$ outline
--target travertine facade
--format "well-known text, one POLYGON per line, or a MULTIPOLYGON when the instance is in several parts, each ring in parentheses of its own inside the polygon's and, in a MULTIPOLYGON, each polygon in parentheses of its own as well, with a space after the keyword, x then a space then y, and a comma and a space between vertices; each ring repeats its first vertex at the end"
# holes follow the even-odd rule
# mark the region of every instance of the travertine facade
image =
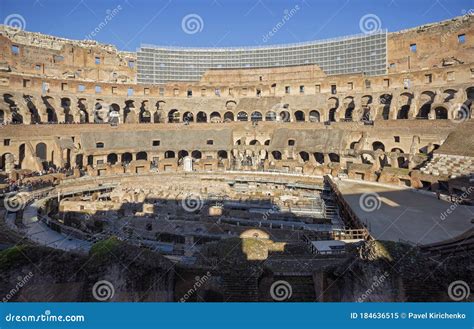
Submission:
POLYGON ((3 144, 0 148, 2 170, 9 173, 17 169, 41 170, 49 166, 86 168, 91 175, 147 170, 151 167, 160 170, 182 170, 186 156, 193 160, 193 170, 268 169, 320 174, 327 173, 344 173, 354 177, 421 187, 469 173, 472 153, 469 148, 443 149, 443 155, 466 157, 462 170, 433 171, 428 164, 433 154, 455 131, 471 141, 474 91, 474 18, 468 15, 455 19, 388 34, 387 47, 388 75, 370 77, 359 74, 328 76, 316 65, 207 71, 198 83, 169 83, 161 85, 136 84, 136 54, 117 51, 115 47, 88 41, 74 41, 22 31, 14 33, 6 27, 0 30, 0 121, 6 124, 0 131, 3 144), (124 168, 119 165, 136 161, 144 164, 124 168))

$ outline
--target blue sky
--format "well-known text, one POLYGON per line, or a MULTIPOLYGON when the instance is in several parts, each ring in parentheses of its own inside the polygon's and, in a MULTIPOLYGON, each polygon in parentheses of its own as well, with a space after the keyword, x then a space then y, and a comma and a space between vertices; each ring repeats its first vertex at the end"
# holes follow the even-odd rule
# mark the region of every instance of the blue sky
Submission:
POLYGON ((204 47, 251 46, 300 42, 361 33, 360 20, 366 16, 368 27, 372 28, 371 22, 382 28, 393 31, 442 20, 462 15, 470 9, 474 9, 474 0, 284 0, 0 0, 0 22, 23 25, 26 30, 40 32, 73 39, 84 39, 95 30, 93 38, 100 42, 114 44, 120 49, 133 51, 143 43, 173 46, 200 46, 204 47), (183 20, 188 21, 189 25, 183 24, 183 20))

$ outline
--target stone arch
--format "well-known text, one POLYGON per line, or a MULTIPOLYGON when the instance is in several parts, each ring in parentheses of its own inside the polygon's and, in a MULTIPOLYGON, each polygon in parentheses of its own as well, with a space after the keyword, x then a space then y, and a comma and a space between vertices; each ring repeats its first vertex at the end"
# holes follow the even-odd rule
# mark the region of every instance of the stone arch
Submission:
POLYGON ((284 122, 290 122, 291 120, 291 115, 289 111, 283 110, 279 112, 279 121, 284 122))
POLYGON ((188 111, 183 114, 183 118, 182 121, 185 122, 194 122, 194 114, 192 112, 188 111))
POLYGON ((275 112, 273 111, 268 111, 265 115, 265 121, 275 121, 277 120, 277 116, 275 112))
POLYGON ((305 113, 303 111, 299 110, 294 112, 295 121, 300 122, 304 122, 305 120, 305 113))
POLYGON ((14 156, 12 153, 6 152, 8 153, 4 153, 0 158, 0 169, 5 170, 9 170, 14 169, 14 156))
POLYGON ((178 160, 180 160, 188 156, 189 156, 189 152, 185 150, 182 150, 178 151, 178 160))
POLYGON ((346 97, 344 100, 344 104, 346 105, 345 109, 344 116, 345 121, 352 121, 353 119, 353 114, 355 107, 355 105, 353 97, 346 97))
POLYGON ((320 152, 316 152, 313 154, 316 162, 320 164, 324 164, 324 154, 320 152))
POLYGON ((320 122, 321 120, 320 112, 316 110, 313 110, 309 112, 309 121, 312 122, 320 122))
POLYGON ((256 139, 254 139, 250 141, 249 144, 250 145, 256 146, 260 146, 262 144, 256 139))
POLYGON ((434 110, 436 120, 437 119, 448 119, 448 111, 445 107, 441 106, 437 106, 434 110))
POLYGON ((242 111, 237 114, 237 121, 248 121, 248 113, 247 113, 243 111, 242 111))
POLYGON ((164 155, 165 159, 175 158, 175 152, 171 150, 167 150, 169 151, 166 151, 164 155))
POLYGON ((191 152, 191 157, 195 159, 201 159, 202 157, 202 152, 198 150, 195 150, 191 152))
POLYGON ((170 123, 179 123, 180 121, 180 114, 179 110, 175 109, 173 109, 169 111, 167 115, 169 124, 170 123))
POLYGON ((215 111, 210 114, 210 122, 214 123, 218 123, 222 121, 221 118, 221 114, 219 112, 215 111))
POLYGON ((199 111, 196 116, 196 122, 199 123, 206 123, 207 121, 207 114, 203 111, 199 111))
POLYGON ((271 152, 271 153, 274 159, 277 160, 281 160, 282 158, 282 153, 279 151, 275 151, 277 150, 271 152))
POLYGON ((139 152, 136 155, 136 160, 147 160, 148 158, 147 152, 143 151, 139 152))
POLYGON ((111 153, 107 155, 107 163, 113 165, 117 163, 118 161, 118 155, 115 153, 111 153))
POLYGON ((234 116, 233 112, 229 111, 228 111, 224 113, 224 122, 230 122, 234 121, 234 116))
POLYGON ((124 163, 126 164, 129 163, 133 160, 132 153, 128 152, 124 152, 126 153, 123 153, 121 159, 123 164, 124 163))
POLYGON ((251 121, 254 122, 258 121, 262 121, 263 119, 262 113, 258 111, 254 111, 253 113, 252 111, 251 117, 251 121))
POLYGON ((143 101, 140 108, 139 117, 139 123, 151 123, 152 121, 152 116, 151 112, 147 109, 148 101, 144 100, 146 101, 143 101))
POLYGON ((224 150, 219 150, 217 154, 218 158, 221 159, 228 159, 228 152, 224 150))
POLYGON ((339 163, 340 161, 340 156, 338 154, 334 153, 329 153, 329 158, 331 162, 339 163))
POLYGON ((431 111, 431 106, 434 100, 435 94, 434 92, 430 91, 423 91, 420 95, 420 103, 422 104, 418 111, 417 116, 415 116, 419 119, 428 119, 431 111))
POLYGON ((410 105, 405 105, 401 106, 397 114, 397 119, 401 120, 410 118, 409 117, 410 105))
POLYGON ((381 150, 385 152, 385 146, 382 142, 378 141, 376 141, 372 143, 372 147, 373 151, 381 150))
POLYGON ((382 108, 381 115, 383 120, 389 120, 390 118, 390 110, 392 99, 392 95, 388 94, 383 94, 379 97, 379 101, 382 106, 380 107, 382 108))
POLYGON ((309 153, 305 151, 301 151, 300 153, 299 151, 299 155, 302 161, 304 162, 308 162, 309 160, 309 153))

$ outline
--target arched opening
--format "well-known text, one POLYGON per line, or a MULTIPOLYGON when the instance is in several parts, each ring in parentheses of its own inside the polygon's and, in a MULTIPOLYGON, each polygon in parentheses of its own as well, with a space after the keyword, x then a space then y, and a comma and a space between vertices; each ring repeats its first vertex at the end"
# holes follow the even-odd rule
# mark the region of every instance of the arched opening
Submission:
POLYGON ((151 119, 152 117, 150 111, 149 111, 142 107, 139 117, 139 122, 142 123, 151 123, 151 119))
POLYGON ((120 107, 118 104, 114 103, 110 105, 109 110, 108 118, 108 122, 112 124, 116 124, 120 123, 120 107))
POLYGON ((87 165, 93 167, 94 163, 94 156, 92 155, 88 155, 87 158, 87 165))
POLYGON ((305 121, 305 115, 303 111, 297 111, 294 113, 295 117, 295 121, 300 122, 305 121))
POLYGON ((26 143, 25 145, 24 143, 20 145, 19 150, 19 168, 22 169, 23 169, 22 164, 25 158, 26 150, 26 143))
POLYGON ((127 164, 131 162, 132 160, 132 154, 128 152, 124 153, 123 152, 121 159, 122 159, 122 163, 127 164))
POLYGON ((170 150, 166 151, 164 155, 166 159, 173 158, 175 158, 175 152, 170 150))
POLYGON ((217 153, 219 159, 226 159, 228 158, 228 154, 227 151, 223 150, 218 151, 218 155, 217 153))
POLYGON ((303 151, 302 150, 299 154, 299 155, 303 162, 305 162, 309 161, 309 154, 307 152, 303 151))
POLYGON ((47 110, 47 119, 48 123, 57 123, 58 120, 57 117, 55 110, 52 108, 48 107, 47 110))
POLYGON ((45 143, 38 143, 36 146, 35 151, 36 157, 38 157, 43 165, 43 168, 46 169, 48 163, 47 160, 47 147, 45 143))
POLYGON ((428 119, 429 114, 431 110, 431 103, 426 103, 422 105, 417 115, 417 118, 420 119, 428 119))
POLYGON ((180 150, 178 153, 178 160, 180 160, 188 156, 189 154, 189 152, 185 150, 180 150))
POLYGON ((84 157, 83 154, 77 154, 75 160, 75 167, 78 168, 83 168, 83 161, 84 157))
POLYGON ((265 121, 276 121, 276 119, 277 117, 275 112, 274 111, 270 111, 266 113, 265 117, 265 121))
POLYGON ((196 118, 196 122, 199 123, 206 123, 207 121, 207 114, 205 112, 201 111, 197 113, 196 118))
POLYGON ((0 110, 0 124, 3 124, 5 121, 5 114, 3 110, 0 110))
POLYGON ((352 142, 350 145, 350 149, 354 150, 356 145, 357 145, 358 142, 356 141, 352 142))
POLYGON ((448 112, 446 108, 440 106, 435 109, 435 115, 436 119, 448 119, 448 112))
POLYGON ((47 147, 45 143, 38 143, 36 146, 35 150, 36 156, 37 157, 42 161, 47 161, 47 147))
POLYGON ((192 150, 191 156, 192 158, 197 159, 201 159, 202 157, 202 153, 200 151, 196 150, 194 150, 193 152, 192 150))
POLYGON ((383 120, 388 120, 390 117, 390 107, 392 99, 392 95, 386 94, 384 94, 380 96, 380 104, 384 105, 383 106, 382 112, 382 116, 383 120))
POLYGON ((194 122, 194 114, 188 111, 183 114, 183 122, 194 122))
POLYGON ((314 157, 317 163, 322 164, 324 164, 324 154, 320 152, 315 152, 314 155, 314 157))
POLYGON ((118 158, 117 154, 113 153, 112 153, 107 156, 107 163, 113 165, 117 163, 118 159, 118 158))
POLYGON ((309 121, 312 122, 320 122, 320 113, 317 111, 314 110, 309 112, 309 121))
POLYGON ((211 123, 217 123, 221 122, 221 116, 219 112, 212 112, 210 115, 210 119, 211 123))
POLYGON ((351 104, 346 108, 345 113, 345 120, 347 121, 351 121, 353 120, 353 116, 354 105, 352 101, 351 104))
POLYGON ((399 110, 397 114, 397 119, 408 119, 410 107, 410 105, 403 105, 399 110))
POLYGON ((269 139, 265 141, 264 144, 265 146, 269 146, 270 144, 270 139, 269 139))
POLYGON ((71 100, 68 98, 61 98, 61 106, 65 115, 65 123, 72 123, 74 122, 74 118, 72 114, 71 113, 71 100))
POLYGON ((6 153, 2 155, 0 159, 0 169, 4 170, 7 169, 7 166, 11 166, 13 170, 14 158, 13 154, 9 153, 6 153))
POLYGON ((240 121, 248 121, 248 114, 245 112, 242 111, 237 114, 237 120, 240 121))
POLYGON ((339 163, 340 161, 340 156, 337 154, 333 153, 329 153, 329 158, 331 162, 334 162, 339 163))
POLYGON ((283 122, 290 122, 291 120, 291 116, 289 112, 287 111, 281 111, 279 114, 280 121, 283 122))
POLYGON ((332 122, 336 122, 336 114, 337 108, 331 108, 329 111, 329 121, 332 122))
POLYGON ((234 115, 233 113, 229 111, 230 112, 225 112, 224 117, 224 122, 230 122, 234 121, 234 115))
POLYGON ((249 145, 259 145, 257 146, 261 145, 259 141, 255 139, 253 141, 252 139, 249 143, 249 145))
POLYGON ((31 122, 32 124, 41 123, 41 118, 39 114, 37 109, 29 97, 25 97, 25 101, 27 102, 27 106, 29 110, 31 117, 31 122))
POLYGON ((372 143, 372 147, 374 151, 381 150, 385 152, 385 147, 383 143, 379 141, 376 141, 372 143))
POLYGON ((261 121, 263 120, 262 113, 257 111, 254 111, 251 115, 251 121, 253 122, 257 121, 261 121))
POLYGON ((136 160, 147 160, 147 152, 141 151, 142 152, 138 152, 136 155, 136 160))
POLYGON ((281 152, 277 151, 272 151, 272 155, 275 160, 281 160, 282 158, 282 156, 281 152))
POLYGON ((171 123, 179 123, 180 121, 180 112, 176 109, 174 109, 168 112, 168 122, 171 123))

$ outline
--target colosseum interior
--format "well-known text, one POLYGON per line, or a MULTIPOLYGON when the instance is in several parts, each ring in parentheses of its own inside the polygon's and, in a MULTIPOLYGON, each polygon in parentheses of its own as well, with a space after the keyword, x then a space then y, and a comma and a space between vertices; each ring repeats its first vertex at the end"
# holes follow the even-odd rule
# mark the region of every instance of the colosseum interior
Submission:
POLYGON ((382 38, 383 74, 361 72, 328 74, 316 63, 286 66, 227 68, 207 68, 198 81, 143 82, 147 77, 144 50, 124 52, 111 45, 69 39, 0 27, 0 175, 3 200, 0 269, 0 291, 7 291, 20 273, 41 272, 14 299, 20 301, 95 301, 90 292, 95 281, 105 278, 115 286, 115 301, 273 301, 268 289, 277 280, 285 280, 292 287, 291 301, 357 301, 375 277, 380 277, 384 287, 367 297, 370 301, 447 301, 446 286, 454 279, 472 280, 474 177, 474 17, 470 14, 449 20, 388 33, 382 38))

